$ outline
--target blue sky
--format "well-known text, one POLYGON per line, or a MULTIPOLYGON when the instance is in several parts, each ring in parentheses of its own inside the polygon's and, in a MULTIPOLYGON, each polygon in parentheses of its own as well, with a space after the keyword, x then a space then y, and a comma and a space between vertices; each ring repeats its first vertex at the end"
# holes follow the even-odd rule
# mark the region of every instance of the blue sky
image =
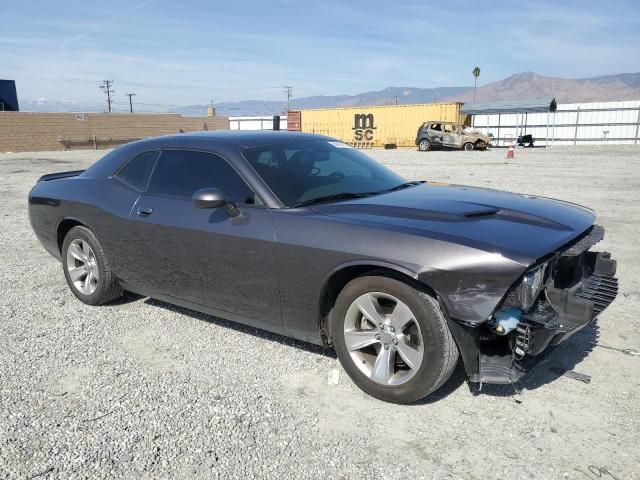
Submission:
POLYGON ((23 0, 0 0, 0 77, 17 80, 20 99, 41 98, 99 103, 103 98, 97 84, 103 79, 114 79, 117 100, 125 101, 124 93, 135 92, 139 102, 181 105, 247 99, 283 99, 282 85, 293 85, 295 96, 350 94, 393 86, 437 87, 473 84, 471 69, 478 64, 482 70, 479 84, 498 80, 514 73, 531 70, 543 75, 571 78, 640 71, 640 3, 636 1, 484 1, 360 1, 240 1, 117 0, 109 1, 77 0, 37 1, 23 0))

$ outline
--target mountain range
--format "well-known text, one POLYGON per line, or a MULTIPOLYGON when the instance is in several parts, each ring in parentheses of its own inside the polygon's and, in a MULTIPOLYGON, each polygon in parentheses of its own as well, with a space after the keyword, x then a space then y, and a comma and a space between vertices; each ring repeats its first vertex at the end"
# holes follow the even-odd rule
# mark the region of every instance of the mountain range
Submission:
MULTIPOLYGON (((554 97, 558 103, 598 102, 632 100, 640 100, 640 73, 629 73, 577 79, 566 79, 542 76, 531 72, 522 72, 499 81, 489 83, 478 87, 475 93, 477 102, 554 97)), ((390 87, 377 91, 372 91, 354 95, 316 96, 295 99, 291 100, 291 109, 298 109, 405 104, 458 101, 467 103, 474 102, 474 87, 461 86, 457 87, 423 88, 415 87, 390 87)), ((237 102, 223 102, 215 105, 217 114, 225 116, 270 115, 282 113, 287 109, 285 101, 246 100, 237 102)), ((104 103, 85 104, 40 99, 21 101, 21 109, 25 111, 104 111, 104 103)), ((207 104, 178 107, 158 107, 153 110, 193 116, 206 115, 207 104)))

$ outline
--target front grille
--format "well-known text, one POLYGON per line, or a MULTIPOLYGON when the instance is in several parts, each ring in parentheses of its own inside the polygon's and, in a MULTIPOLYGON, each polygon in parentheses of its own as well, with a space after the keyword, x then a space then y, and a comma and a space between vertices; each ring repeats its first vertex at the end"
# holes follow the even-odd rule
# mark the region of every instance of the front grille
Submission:
POLYGON ((618 292, 618 280, 613 276, 597 273, 595 273, 584 281, 581 292, 576 295, 592 302, 594 306, 593 311, 595 315, 600 314, 605 308, 611 304, 616 297, 618 292))

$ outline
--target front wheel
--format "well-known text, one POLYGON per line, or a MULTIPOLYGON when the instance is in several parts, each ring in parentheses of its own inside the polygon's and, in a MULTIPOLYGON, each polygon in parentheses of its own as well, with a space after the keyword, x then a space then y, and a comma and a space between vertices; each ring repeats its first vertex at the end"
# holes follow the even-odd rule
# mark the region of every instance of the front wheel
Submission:
POLYGON ((65 237, 62 247, 62 258, 65 277, 70 288, 76 297, 84 303, 91 305, 99 305, 113 300, 122 295, 122 290, 98 241, 92 231, 85 227, 78 226, 71 229, 65 237))
POLYGON ((465 151, 473 151, 475 147, 476 146, 472 143, 465 143, 463 147, 465 151))
POLYGON ((458 351, 438 304, 431 296, 401 281, 386 276, 364 276, 352 280, 341 292, 332 311, 331 326, 334 345, 339 359, 344 369, 358 387, 368 394, 382 400, 395 403, 411 403, 427 396, 445 383, 455 368, 458 357, 458 351))
POLYGON ((419 150, 422 151, 427 151, 431 150, 431 143, 430 141, 426 139, 423 139, 419 141, 418 146, 419 150))

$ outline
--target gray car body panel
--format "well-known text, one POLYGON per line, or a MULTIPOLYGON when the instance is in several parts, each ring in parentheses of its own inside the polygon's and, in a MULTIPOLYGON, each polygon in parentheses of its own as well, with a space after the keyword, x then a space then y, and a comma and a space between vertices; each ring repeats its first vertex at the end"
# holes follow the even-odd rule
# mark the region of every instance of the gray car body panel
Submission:
POLYGON ((586 232, 593 223, 595 214, 586 208, 559 201, 470 187, 427 184, 356 200, 286 209, 241 155, 244 147, 328 138, 302 133, 225 132, 204 134, 186 134, 140 141, 117 148, 80 175, 37 183, 30 194, 29 216, 35 233, 48 251, 60 259, 58 229, 62 221, 78 221, 94 231, 117 275, 126 288, 139 293, 321 345, 320 300, 334 273, 356 266, 390 269, 421 283, 437 294, 451 319, 472 325, 486 321, 509 289, 530 265, 586 232), (222 208, 207 210, 197 209, 189 202, 149 196, 112 177, 119 167, 142 152, 158 149, 187 149, 216 153, 229 162, 261 198, 263 205, 240 205, 241 217, 228 217, 222 208), (155 213, 146 219, 136 215, 136 208, 151 207, 155 213))

